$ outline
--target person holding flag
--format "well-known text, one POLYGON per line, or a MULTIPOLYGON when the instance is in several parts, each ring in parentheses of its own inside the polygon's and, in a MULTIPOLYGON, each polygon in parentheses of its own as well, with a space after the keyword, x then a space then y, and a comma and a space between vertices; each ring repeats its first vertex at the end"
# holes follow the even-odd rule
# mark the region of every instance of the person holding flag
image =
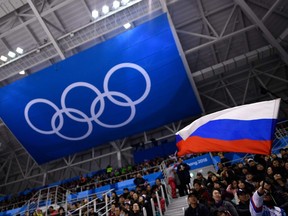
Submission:
POLYGON ((276 205, 275 200, 272 195, 270 190, 271 185, 266 183, 267 182, 262 181, 259 188, 258 189, 253 195, 250 201, 250 210, 251 216, 260 216, 264 215, 271 216, 286 216, 285 210, 277 206, 276 205))

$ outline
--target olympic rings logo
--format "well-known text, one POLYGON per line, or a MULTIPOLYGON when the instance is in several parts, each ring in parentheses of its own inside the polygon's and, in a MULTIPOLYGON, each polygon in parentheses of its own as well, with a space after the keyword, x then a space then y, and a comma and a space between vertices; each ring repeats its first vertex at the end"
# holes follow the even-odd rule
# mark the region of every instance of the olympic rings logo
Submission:
POLYGON ((102 94, 96 87, 91 84, 84 82, 76 82, 66 87, 61 96, 61 108, 57 107, 54 103, 46 99, 40 98, 34 99, 29 102, 26 106, 24 111, 24 115, 27 122, 30 127, 34 130, 39 133, 48 135, 55 134, 64 139, 73 141, 80 140, 87 138, 92 132, 93 128, 93 121, 99 125, 106 128, 118 128, 128 124, 128 123, 132 121, 136 114, 136 105, 140 103, 145 100, 149 93, 151 88, 151 83, 150 78, 148 74, 143 68, 138 65, 131 63, 121 63, 111 68, 105 76, 103 84, 103 88, 104 92, 102 94), (134 101, 126 95, 120 92, 110 91, 108 87, 110 77, 118 70, 123 68, 132 68, 141 73, 145 80, 146 88, 144 92, 141 97, 134 101), (67 107, 65 103, 66 97, 71 90, 78 87, 85 87, 95 92, 97 96, 96 97, 91 104, 90 109, 90 114, 89 116, 83 112, 75 108, 67 107), (41 103, 46 104, 51 107, 55 110, 55 112, 51 119, 51 130, 43 130, 36 127, 31 121, 29 117, 29 111, 32 106, 41 103), (123 107, 130 107, 130 116, 124 121, 120 123, 116 124, 107 124, 99 120, 99 118, 104 111, 105 107, 105 97, 109 99, 113 104, 123 107), (81 136, 77 137, 69 137, 64 135, 60 132, 64 124, 64 114, 74 121, 82 123, 86 123, 88 127, 86 133, 81 136), (100 104, 99 108, 96 113, 95 110, 97 104, 100 104), (116 100, 115 97, 118 97, 122 99, 122 101, 116 100), (56 121, 58 118, 58 122, 56 121))

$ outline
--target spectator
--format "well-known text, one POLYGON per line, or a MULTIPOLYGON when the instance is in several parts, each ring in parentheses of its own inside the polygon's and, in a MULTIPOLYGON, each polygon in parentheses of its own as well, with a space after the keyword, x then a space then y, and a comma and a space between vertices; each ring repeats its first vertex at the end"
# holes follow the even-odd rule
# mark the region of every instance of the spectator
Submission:
POLYGON ((119 206, 116 206, 114 211, 114 215, 116 216, 120 216, 120 211, 121 211, 119 206))
POLYGON ((133 182, 134 182, 135 185, 141 187, 141 188, 145 188, 147 184, 146 180, 144 179, 140 173, 139 172, 136 176, 136 177, 133 182))
POLYGON ((128 215, 131 216, 143 216, 143 214, 140 209, 138 203, 134 203, 132 208, 132 212, 128 215))
POLYGON ((162 192, 161 187, 162 187, 164 195, 164 197, 167 201, 168 199, 168 197, 166 192, 166 188, 164 184, 162 184, 160 178, 157 178, 155 182, 158 187, 158 194, 159 192, 161 196, 162 194, 162 192))
POLYGON ((211 207, 210 209, 210 213, 214 215, 215 214, 217 214, 217 211, 222 211, 227 212, 232 216, 239 216, 236 209, 235 208, 232 203, 228 201, 222 200, 221 193, 221 191, 216 189, 213 189, 212 192, 212 197, 214 201, 214 203, 211 207))
POLYGON ((115 214, 115 210, 116 206, 113 202, 111 205, 111 208, 109 212, 109 216, 117 216, 115 214))
POLYGON ((280 159, 279 158, 275 158, 272 162, 272 167, 274 175, 275 174, 279 174, 284 173, 284 169, 281 165, 280 163, 280 159))
POLYGON ((106 168, 106 172, 109 177, 112 177, 112 173, 113 169, 111 165, 108 165, 106 168))
POLYGON ((139 202, 138 200, 139 206, 140 207, 141 205, 141 209, 144 207, 146 211, 147 215, 148 216, 153 216, 152 206, 151 205, 150 198, 149 198, 145 195, 143 195, 139 197, 139 202))
POLYGON ((234 204, 238 204, 239 202, 238 195, 237 197, 238 185, 237 180, 233 180, 228 186, 226 189, 226 192, 231 194, 232 196, 233 194, 234 199, 232 199, 232 201, 234 204))
POLYGON ((252 194, 254 190, 255 189, 251 186, 253 185, 248 184, 244 181, 242 180, 238 180, 238 189, 240 189, 244 190, 251 195, 252 195, 252 194))
POLYGON ((269 166, 266 171, 266 177, 267 177, 272 180, 273 180, 274 176, 273 170, 271 166, 269 166))
POLYGON ((251 185, 252 188, 255 188, 257 183, 258 182, 254 181, 254 177, 253 174, 249 173, 246 174, 245 182, 251 185))
POLYGON ((244 216, 251 216, 249 208, 249 205, 250 195, 244 190, 241 189, 237 191, 237 196, 239 200, 239 203, 236 205, 236 209, 239 215, 244 216))
POLYGON ((264 180, 265 178, 265 173, 266 175, 265 170, 265 166, 264 168, 263 164, 259 163, 256 165, 256 172, 254 176, 255 181, 260 182, 264 180))
POLYGON ((207 183, 207 179, 205 178, 201 172, 199 172, 196 174, 196 178, 198 182, 200 182, 201 185, 205 186, 207 183))
POLYGON ((281 159, 286 161, 288 158, 288 156, 286 152, 286 149, 282 148, 281 150, 280 148, 280 153, 279 158, 281 158, 281 159))
POLYGON ((117 205, 119 201, 119 200, 118 196, 115 191, 112 191, 111 194, 111 200, 113 200, 117 205))
POLYGON ((58 208, 58 212, 57 216, 65 216, 66 214, 65 215, 65 210, 62 206, 58 208))
POLYGON ((220 162, 224 165, 222 166, 230 167, 231 165, 230 160, 225 157, 223 153, 224 152, 219 152, 218 155, 220 158, 220 162))
POLYGON ((182 158, 179 158, 178 160, 177 173, 180 181, 179 194, 180 196, 184 196, 186 194, 188 195, 190 180, 190 168, 187 164, 183 162, 182 158))
POLYGON ((124 197, 124 199, 127 199, 129 195, 129 189, 128 188, 124 188, 123 190, 123 194, 122 194, 124 197))
POLYGON ((218 169, 217 174, 220 175, 224 170, 224 165, 220 162, 218 162, 217 165, 218 169))
POLYGON ((50 206, 47 211, 47 216, 56 216, 58 214, 57 210, 55 210, 53 206, 50 206))
MULTIPOLYGON (((275 185, 274 181, 269 179, 265 179, 264 184, 264 188, 267 193, 268 193, 273 201, 274 205, 275 205, 283 209, 287 212, 288 212, 288 198, 286 193, 280 189, 280 190, 275 189, 275 185)), ((276 178, 277 180, 277 176, 279 178, 281 178, 281 175, 279 175, 275 174, 277 175, 276 178)))
POLYGON ((260 185, 261 185, 258 189, 253 195, 250 201, 250 212, 252 216, 272 215, 279 216, 286 216, 286 214, 284 210, 277 206, 275 206, 275 202, 274 202, 272 197, 270 191, 266 189, 267 184, 265 185, 266 184, 262 181, 260 185))
MULTIPOLYGON (((43 216, 44 215, 41 209, 39 207, 38 210, 37 208, 35 212, 34 212, 36 216, 43 216)), ((51 214, 46 214, 49 215, 51 214)), ((49 206, 49 208, 50 208, 50 207, 49 206)), ((34 215, 34 214, 33 213, 33 215, 34 215)))
POLYGON ((204 205, 209 206, 211 202, 211 198, 207 189, 203 186, 201 184, 198 180, 199 179, 195 179, 193 182, 193 187, 194 187, 193 189, 195 190, 193 190, 196 195, 197 195, 197 199, 199 200, 199 203, 206 204, 204 205))
POLYGON ((281 174, 275 174, 274 177, 274 185, 275 191, 282 191, 288 193, 288 185, 287 181, 283 178, 281 174))
POLYGON ((176 164, 171 164, 167 169, 166 167, 166 172, 168 180, 168 183, 171 189, 171 192, 172 198, 177 198, 176 191, 175 173, 175 172, 174 168, 178 165, 176 164))
POLYGON ((207 207, 201 203, 198 203, 197 195, 193 190, 188 196, 188 202, 189 206, 185 211, 185 212, 184 216, 199 216, 203 215, 208 216, 210 213, 207 207))
POLYGON ((250 174, 251 173, 256 173, 257 172, 256 163, 254 160, 255 159, 249 158, 247 161, 248 165, 247 163, 250 174))
MULTIPOLYGON (((284 164, 284 169, 283 167, 284 173, 282 173, 284 178, 288 179, 288 159, 284 164)), ((288 152, 287 155, 288 157, 288 152)))

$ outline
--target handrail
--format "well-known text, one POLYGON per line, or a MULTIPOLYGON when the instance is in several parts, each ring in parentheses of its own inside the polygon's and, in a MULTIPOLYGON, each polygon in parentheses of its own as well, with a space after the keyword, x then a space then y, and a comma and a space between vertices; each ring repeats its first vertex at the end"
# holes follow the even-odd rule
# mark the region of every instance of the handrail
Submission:
POLYGON ((147 212, 145 207, 142 208, 143 216, 147 216, 147 212))
MULTIPOLYGON (((115 191, 115 188, 112 188, 106 191, 103 191, 91 194, 89 194, 86 196, 81 198, 80 200, 86 199, 90 200, 89 199, 95 195, 96 195, 98 199, 100 197, 97 195, 101 194, 99 195, 104 195, 104 194, 109 192, 110 191, 115 191)), ((76 201, 79 201, 79 199, 75 198, 76 199, 72 199, 68 202, 71 203, 72 203, 76 201)), ((131 188, 135 188, 136 187, 135 185, 131 187, 128 186, 127 188, 130 190, 131 188)), ((154 181, 152 181, 148 182, 150 181, 146 182, 149 184, 154 183, 154 181)))
MULTIPOLYGON (((140 174, 144 175, 144 170, 142 170, 144 169, 132 172, 127 173, 123 175, 118 175, 120 176, 110 178, 96 182, 91 182, 84 185, 81 185, 80 188, 81 193, 85 187, 94 184, 95 188, 98 183, 101 183, 109 181, 109 184, 112 184, 113 180, 116 179, 120 178, 125 177, 126 181, 128 178, 129 180, 128 175, 138 174, 136 173, 142 173, 140 174)), ((145 170, 150 170, 158 167, 161 171, 160 165, 156 165, 158 166, 149 167, 145 170)))
POLYGON ((152 211, 153 215, 154 216, 156 215, 155 204, 153 198, 150 199, 152 211))
POLYGON ((161 210, 161 205, 158 192, 156 190, 156 197, 158 205, 158 210, 160 214, 160 216, 163 216, 162 209, 161 210))
MULTIPOLYGON (((96 208, 96 200, 97 198, 94 199, 88 202, 84 205, 83 205, 76 209, 71 212, 68 211, 68 215, 72 215, 77 212, 79 211, 79 215, 83 214, 82 213, 82 209, 86 207, 90 207, 89 206, 92 202, 93 204, 94 211, 96 208)), ((96 214, 105 208, 105 212, 107 216, 108 214, 109 208, 107 207, 113 203, 113 200, 110 200, 108 203, 108 196, 106 196, 114 190, 112 189, 110 189, 110 190, 106 192, 103 194, 105 197, 105 206, 104 206, 96 211, 96 214)))

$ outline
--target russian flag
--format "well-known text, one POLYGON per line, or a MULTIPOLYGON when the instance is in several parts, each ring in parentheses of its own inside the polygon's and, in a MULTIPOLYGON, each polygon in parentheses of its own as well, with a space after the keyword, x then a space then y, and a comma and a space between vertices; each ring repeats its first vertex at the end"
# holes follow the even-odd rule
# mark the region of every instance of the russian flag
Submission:
POLYGON ((259 154, 270 154, 280 103, 280 99, 267 101, 245 105, 235 107, 227 109, 204 116, 198 119, 176 133, 176 138, 178 150, 178 156, 181 156, 192 153, 213 152, 237 152, 259 154))

